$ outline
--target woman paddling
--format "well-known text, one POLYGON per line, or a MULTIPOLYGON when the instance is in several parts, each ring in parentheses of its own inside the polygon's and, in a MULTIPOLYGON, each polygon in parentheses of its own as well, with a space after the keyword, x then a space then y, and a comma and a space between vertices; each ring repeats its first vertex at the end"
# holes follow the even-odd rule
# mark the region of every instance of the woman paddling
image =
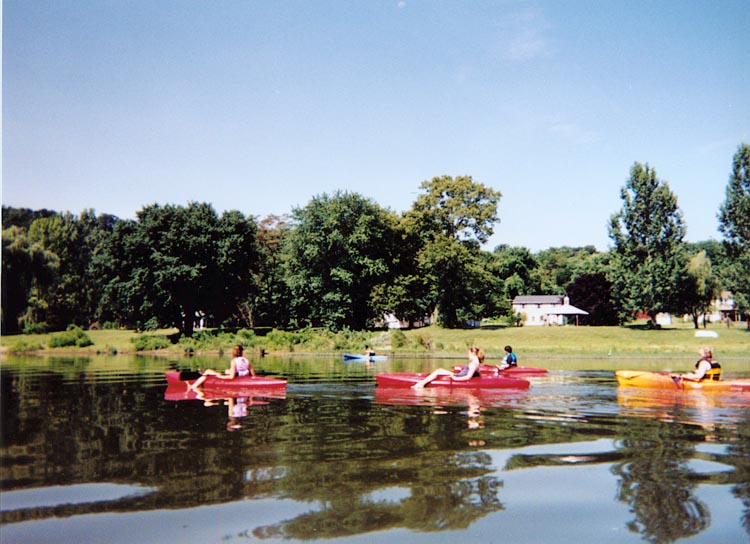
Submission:
POLYGON ((196 390, 207 380, 209 376, 215 376, 220 379, 227 380, 233 379, 237 376, 250 376, 255 377, 255 373, 249 361, 243 355, 243 347, 237 344, 233 349, 233 357, 230 363, 230 367, 223 374, 212 369, 207 369, 203 372, 201 377, 196 380, 193 384, 189 386, 191 389, 196 390))
POLYGON ((482 350, 475 346, 469 347, 468 356, 469 360, 468 364, 463 366, 458 372, 454 372, 441 368, 436 369, 426 377, 412 386, 413 389, 422 389, 426 385, 441 376, 450 376, 451 380, 456 381, 467 381, 475 377, 480 377, 479 368, 485 357, 482 350))

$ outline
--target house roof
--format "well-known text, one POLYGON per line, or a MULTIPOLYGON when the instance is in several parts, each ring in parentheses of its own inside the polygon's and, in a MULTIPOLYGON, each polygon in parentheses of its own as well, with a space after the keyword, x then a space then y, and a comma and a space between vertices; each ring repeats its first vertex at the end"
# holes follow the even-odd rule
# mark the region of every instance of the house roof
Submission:
POLYGON ((558 308, 554 308, 551 313, 558 315, 589 315, 589 312, 583 310, 573 306, 569 304, 564 304, 558 308))
POLYGON ((564 297, 563 295, 525 295, 521 296, 516 296, 513 300, 513 304, 547 304, 562 305, 564 297))

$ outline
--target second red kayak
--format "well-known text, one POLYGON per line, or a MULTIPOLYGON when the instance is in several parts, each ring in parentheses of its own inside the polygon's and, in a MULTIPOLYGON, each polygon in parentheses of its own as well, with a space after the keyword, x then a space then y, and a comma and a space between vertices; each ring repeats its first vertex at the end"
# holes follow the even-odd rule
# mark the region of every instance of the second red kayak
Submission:
MULTIPOLYGON (((530 387, 530 382, 526 380, 518 378, 493 375, 484 375, 477 378, 473 378, 467 381, 453 381, 450 376, 440 376, 425 387, 481 388, 495 388, 526 389, 530 387)), ((390 373, 386 374, 379 374, 375 376, 378 385, 388 387, 411 387, 429 374, 426 373, 390 373)))
MULTIPOLYGON (((479 369, 482 374, 495 375, 494 374, 515 376, 516 375, 536 375, 547 374, 547 369, 535 367, 513 366, 501 370, 498 366, 495 365, 481 364, 479 369)), ((458 371, 464 366, 460 365, 455 365, 453 370, 458 371)))

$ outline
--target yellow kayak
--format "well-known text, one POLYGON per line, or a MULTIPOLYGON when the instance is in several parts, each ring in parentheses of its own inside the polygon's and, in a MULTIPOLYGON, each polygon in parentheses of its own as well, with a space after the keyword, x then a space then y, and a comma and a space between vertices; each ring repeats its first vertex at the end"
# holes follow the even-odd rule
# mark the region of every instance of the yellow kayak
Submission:
POLYGON ((706 380, 696 381, 684 379, 678 374, 672 374, 665 372, 655 372, 632 370, 617 370, 615 374, 619 384, 623 386, 658 389, 685 390, 696 390, 706 392, 739 392, 750 393, 750 379, 716 380, 706 380))

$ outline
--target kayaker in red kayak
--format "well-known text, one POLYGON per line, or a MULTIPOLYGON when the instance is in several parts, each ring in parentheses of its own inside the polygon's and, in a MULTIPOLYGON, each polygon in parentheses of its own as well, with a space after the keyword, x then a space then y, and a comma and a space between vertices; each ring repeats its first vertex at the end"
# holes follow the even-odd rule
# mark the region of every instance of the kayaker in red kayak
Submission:
POLYGON ((454 372, 441 368, 436 369, 426 377, 412 386, 413 389, 422 389, 427 384, 441 376, 450 376, 453 381, 467 381, 475 377, 480 377, 479 368, 485 357, 483 350, 475 346, 469 347, 468 356, 469 360, 468 364, 463 366, 458 372, 454 372))
POLYGON ((504 348, 505 353, 506 353, 502 360, 500 365, 497 365, 497 370, 502 371, 511 367, 517 367, 517 357, 510 345, 506 345, 504 348))
POLYGON ((719 380, 721 373, 721 365, 713 360, 712 349, 704 346, 700 348, 700 352, 701 358, 696 362, 694 371, 680 376, 681 378, 694 381, 709 380, 719 380))
POLYGON ((250 363, 243 355, 244 348, 240 345, 236 345, 233 349, 233 357, 230 363, 230 367, 223 374, 212 369, 207 369, 203 372, 201 377, 196 380, 190 387, 190 389, 197 390, 206 380, 210 376, 215 376, 220 379, 227 380, 231 380, 238 376, 250 376, 255 377, 255 373, 250 363))

